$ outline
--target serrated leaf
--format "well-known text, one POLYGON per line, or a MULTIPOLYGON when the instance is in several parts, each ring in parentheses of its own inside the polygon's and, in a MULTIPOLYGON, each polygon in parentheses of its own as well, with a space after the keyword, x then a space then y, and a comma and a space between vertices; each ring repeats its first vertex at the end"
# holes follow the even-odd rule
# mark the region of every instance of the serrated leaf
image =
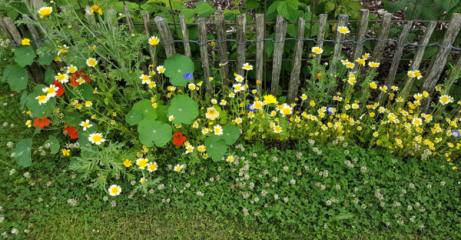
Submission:
POLYGON ((198 105, 193 99, 186 95, 176 95, 171 101, 170 106, 168 109, 168 116, 174 116, 175 120, 174 121, 175 123, 190 124, 195 120, 198 115, 198 105))
POLYGON ((175 86, 179 86, 183 87, 193 79, 191 77, 189 80, 189 74, 193 74, 194 70, 194 64, 190 57, 184 55, 176 54, 167 59, 164 63, 166 69, 165 74, 170 79, 170 83, 175 86))
POLYGON ((171 140, 172 136, 172 129, 170 125, 159 121, 154 120, 150 118, 146 118, 139 122, 137 130, 138 130, 139 138, 142 144, 148 147, 156 146, 161 147, 165 146, 171 140))
POLYGON ((231 145, 235 143, 238 139, 239 138, 241 133, 241 129, 238 127, 234 125, 225 125, 223 129, 223 133, 222 137, 227 145, 231 145))
POLYGON ((130 125, 135 125, 145 118, 149 118, 154 120, 157 118, 157 114, 150 101, 145 99, 145 100, 138 101, 138 102, 134 104, 132 108, 128 113, 125 118, 126 122, 130 125))
POLYGON ((227 146, 224 139, 220 138, 219 136, 211 135, 205 139, 205 145, 207 148, 207 152, 213 160, 214 161, 220 161, 224 156, 227 150, 227 146))
POLYGON ((16 48, 14 54, 14 59, 17 64, 22 67, 24 67, 32 64, 36 56, 34 49, 30 46, 20 46, 16 48))
POLYGON ((27 138, 19 141, 16 145, 14 152, 14 158, 15 158, 18 165, 22 167, 28 167, 32 165, 31 153, 32 145, 32 140, 31 138, 27 138))

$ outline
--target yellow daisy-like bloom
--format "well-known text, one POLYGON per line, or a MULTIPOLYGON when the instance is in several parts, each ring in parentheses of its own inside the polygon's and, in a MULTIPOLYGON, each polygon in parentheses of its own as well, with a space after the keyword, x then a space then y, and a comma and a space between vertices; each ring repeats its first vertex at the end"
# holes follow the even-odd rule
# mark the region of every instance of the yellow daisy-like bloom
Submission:
POLYGON ((128 159, 125 159, 123 162, 123 166, 126 168, 130 168, 132 165, 132 161, 128 159))
POLYGON ((407 72, 407 76, 411 78, 415 78, 419 80, 420 79, 422 78, 422 73, 418 70, 410 70, 407 72))
POLYGON ((446 105, 451 103, 455 101, 454 100, 453 97, 452 97, 448 95, 442 95, 441 97, 440 95, 439 101, 442 105, 446 105))
POLYGON ((84 106, 85 104, 85 107, 89 108, 93 106, 93 105, 92 101, 85 101, 84 106))
POLYGON ((243 70, 249 71, 253 70, 253 66, 252 65, 248 63, 244 63, 242 67, 243 70))
POLYGON ((347 60, 341 60, 341 63, 348 69, 353 69, 355 66, 355 64, 347 60))
POLYGON ((100 145, 106 141, 106 140, 101 133, 91 133, 88 138, 88 140, 92 143, 96 145, 100 145))
POLYGON ((207 109, 207 113, 206 111, 205 117, 209 120, 213 121, 220 117, 219 111, 217 111, 215 107, 210 107, 208 108, 207 109))
POLYGON ((233 84, 234 93, 236 93, 241 92, 246 90, 246 89, 245 85, 243 85, 239 83, 237 84, 233 84))
POLYGON ((243 76, 235 73, 234 76, 235 81, 240 83, 243 82, 244 78, 243 76))
POLYGON ((311 52, 314 54, 319 55, 323 53, 323 49, 320 47, 314 46, 316 47, 312 47, 311 50, 311 52))
POLYGON ((379 64, 381 63, 377 62, 370 61, 368 64, 369 67, 372 68, 377 68, 381 65, 379 64))
POLYGON ((40 95, 36 97, 37 102, 38 100, 39 105, 46 104, 50 98, 48 95, 40 95))
POLYGON ((94 58, 90 57, 92 58, 88 58, 86 61, 87 66, 90 67, 96 67, 98 63, 98 61, 94 58))
POLYGON ((23 38, 22 40, 21 38, 21 43, 19 43, 23 46, 30 46, 31 44, 31 40, 28 38, 23 38))
POLYGON ((155 162, 151 162, 153 163, 148 163, 147 166, 148 173, 149 172, 151 173, 157 171, 158 167, 157 163, 155 162))
POLYGON ((223 135, 223 127, 222 129, 221 125, 215 125, 213 128, 213 130, 214 134, 218 136, 223 135))
POLYGON ((173 169, 175 172, 180 173, 184 172, 186 165, 184 164, 176 164, 173 169))
POLYGON ((57 92, 59 89, 59 87, 58 87, 53 84, 49 85, 49 86, 42 89, 42 92, 46 93, 47 96, 51 98, 51 97, 55 97, 57 93, 57 92))
POLYGON ((139 78, 140 79, 142 84, 149 85, 151 82, 151 78, 150 76, 145 74, 141 74, 139 78))
POLYGON ((159 65, 158 67, 157 65, 156 71, 160 74, 161 74, 165 73, 166 69, 163 65, 159 65))
POLYGON ((93 126, 90 122, 90 120, 86 119, 88 120, 83 121, 79 124, 83 129, 83 131, 85 131, 93 126))
POLYGON ((370 84, 369 82, 369 87, 374 90, 375 90, 379 87, 378 86, 376 82, 371 82, 370 84))
POLYGON ((277 104, 278 102, 276 97, 272 95, 265 95, 263 98, 263 100, 264 104, 268 105, 273 104, 277 104))
POLYGON ((205 152, 206 150, 206 146, 204 145, 201 145, 197 146, 197 151, 201 153, 205 152))
POLYGON ((342 34, 346 34, 350 33, 350 31, 348 27, 344 26, 339 26, 337 29, 338 32, 342 34))
POLYGON ((71 150, 69 149, 63 148, 61 151, 62 155, 65 157, 69 157, 71 154, 71 150))
POLYGON ((122 188, 118 185, 112 184, 114 185, 111 185, 108 189, 108 191, 109 195, 115 197, 115 196, 119 196, 121 194, 122 190, 122 188))
POLYGON ((242 118, 238 117, 234 119, 233 122, 234 123, 238 125, 242 124, 243 121, 242 118))
POLYGON ((55 79, 61 83, 67 83, 69 80, 69 75, 67 74, 62 73, 58 73, 55 77, 55 79))
POLYGON ((137 165, 139 169, 143 170, 147 167, 149 160, 146 158, 138 158, 136 161, 136 165, 137 165))
POLYGON ((40 18, 44 18, 50 16, 52 14, 53 10, 53 8, 51 7, 42 7, 38 10, 38 14, 40 18))
POLYGON ((230 163, 234 163, 235 161, 235 157, 233 155, 229 155, 228 157, 227 155, 226 162, 230 163))
POLYGON ((69 65, 68 67, 67 65, 66 71, 67 73, 72 74, 78 71, 78 68, 77 67, 73 65, 69 65))
POLYGON ((159 44, 160 40, 157 36, 151 36, 148 40, 149 45, 153 46, 157 46, 159 44))
POLYGON ((188 89, 191 91, 193 91, 197 90, 197 86, 193 83, 189 83, 188 85, 188 89))
POLYGON ((282 127, 278 125, 274 125, 272 128, 273 132, 277 134, 279 134, 283 131, 282 127))
POLYGON ((421 118, 415 117, 414 119, 413 117, 412 124, 417 127, 418 127, 422 125, 423 124, 423 120, 421 118))
POLYGON ((185 144, 186 154, 192 153, 194 150, 195 149, 191 144, 187 142, 189 144, 185 144))
POLYGON ((306 94, 302 94, 300 98, 301 98, 302 101, 308 100, 306 99, 308 98, 306 94))
POLYGON ((286 104, 283 104, 279 106, 278 107, 279 112, 283 115, 286 116, 291 115, 293 111, 292 107, 285 103, 286 104))
POLYGON ((355 85, 357 81, 356 82, 356 77, 354 73, 349 73, 348 75, 348 79, 347 81, 349 85, 353 86, 355 85))
POLYGON ((102 7, 96 4, 93 4, 93 5, 86 8, 86 12, 91 15, 94 15, 96 13, 100 15, 103 15, 103 11, 102 7))
POLYGON ((263 108, 264 104, 263 102, 258 100, 259 101, 255 101, 252 105, 252 108, 256 110, 261 110, 263 108))
POLYGON ((366 60, 362 58, 359 58, 354 61, 357 62, 357 64, 362 65, 360 66, 365 66, 366 62, 366 60))
POLYGON ((368 60, 370 56, 370 54, 368 53, 364 53, 366 54, 363 54, 361 58, 365 60, 368 60))
POLYGON ((32 126, 32 121, 31 120, 27 120, 25 123, 25 125, 29 128, 33 127, 32 126))

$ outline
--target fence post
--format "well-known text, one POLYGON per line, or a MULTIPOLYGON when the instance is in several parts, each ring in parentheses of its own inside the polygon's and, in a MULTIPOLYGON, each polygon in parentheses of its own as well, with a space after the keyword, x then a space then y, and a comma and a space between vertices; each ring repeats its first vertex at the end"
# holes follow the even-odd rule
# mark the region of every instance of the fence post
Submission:
POLYGON ((377 44, 373 50, 372 59, 379 62, 383 54, 383 52, 387 44, 388 37, 392 18, 392 14, 390 13, 386 13, 383 18, 383 22, 381 26, 381 31, 377 41, 377 44))
POLYGON ((246 44, 245 40, 246 28, 246 14, 242 14, 237 17, 237 70, 238 74, 242 75, 243 71, 242 67, 245 62, 245 48, 246 44))
POLYGON ((154 19, 161 36, 161 42, 163 42, 163 45, 165 49, 166 54, 167 58, 175 54, 175 50, 171 33, 163 17, 157 16, 154 19))
POLYGON ((301 63, 303 51, 304 35, 305 25, 305 21, 303 18, 299 18, 298 21, 298 28, 296 44, 295 52, 292 65, 293 65, 291 73, 290 78, 288 93, 288 101, 292 102, 296 97, 300 83, 300 77, 301 63))
MULTIPOLYGON (((317 47, 323 48, 324 38, 328 15, 326 14, 320 14, 319 19, 319 32, 317 38, 317 47)), ((321 55, 320 53, 317 57, 317 63, 320 64, 321 60, 321 55)))
MULTIPOLYGON (((335 28, 336 36, 333 57, 329 67, 329 74, 333 76, 337 75, 336 74, 337 65, 340 59, 341 49, 342 51, 343 41, 346 35, 339 33, 335 28)), ((338 26, 336 27, 347 26, 348 16, 346 15, 340 15, 339 17, 338 26)))
POLYGON ((204 82, 208 93, 212 93, 213 89, 210 80, 210 75, 209 62, 208 55, 207 42, 206 19, 202 17, 200 17, 197 22, 198 22, 199 38, 200 52, 202 65, 204 73, 204 82))
MULTIPOLYGON (((447 61, 447 59, 452 47, 452 45, 458 34, 460 30, 461 24, 461 14, 457 13, 454 13, 451 19, 446 32, 441 46, 430 68, 430 70, 425 80, 422 88, 430 93, 432 93, 443 71, 447 61)), ((430 106, 429 105, 429 101, 426 101, 426 107, 430 106)))
POLYGON ((224 16, 222 12, 223 11, 218 11, 215 17, 216 30, 217 34, 218 44, 219 59, 220 75, 224 85, 230 84, 229 83, 228 74, 229 70, 228 57, 228 53, 227 46, 225 29, 224 20, 224 16))
POLYGON ((180 15, 179 18, 183 41, 184 51, 186 56, 191 57, 191 50, 189 40, 189 34, 186 23, 185 18, 183 15, 180 15))
POLYGON ((15 43, 16 45, 20 45, 21 41, 21 36, 19 31, 12 21, 9 17, 4 17, 3 20, 4 27, 6 28, 11 38, 15 43))
POLYGON ((257 89, 260 93, 262 89, 262 84, 265 79, 263 79, 264 63, 264 52, 265 30, 265 25, 264 14, 256 14, 256 75, 257 89))
POLYGON ((146 10, 143 14, 143 21, 145 34, 148 36, 150 36, 149 25, 150 19, 150 15, 146 10))
POLYGON ((277 16, 276 24, 275 29, 275 40, 274 44, 273 63, 272 72, 271 93, 276 95, 279 89, 279 83, 281 71, 281 67, 284 49, 285 37, 287 29, 287 24, 285 20, 284 20, 282 16, 277 16))
POLYGON ((368 26, 369 14, 369 10, 367 9, 361 9, 361 19, 360 24, 359 31, 357 35, 357 39, 356 46, 354 52, 354 60, 360 58, 362 54, 364 42, 365 37, 367 32, 368 26))
POLYGON ((389 72, 387 79, 387 85, 390 87, 394 82, 398 67, 403 51, 408 34, 412 26, 413 22, 409 21, 404 27, 400 35, 397 43, 397 47, 395 51, 392 63, 389 72))
POLYGON ((125 3, 124 7, 124 11, 126 22, 128 26, 129 31, 130 33, 134 33, 134 26, 129 10, 127 3, 126 5, 125 3))

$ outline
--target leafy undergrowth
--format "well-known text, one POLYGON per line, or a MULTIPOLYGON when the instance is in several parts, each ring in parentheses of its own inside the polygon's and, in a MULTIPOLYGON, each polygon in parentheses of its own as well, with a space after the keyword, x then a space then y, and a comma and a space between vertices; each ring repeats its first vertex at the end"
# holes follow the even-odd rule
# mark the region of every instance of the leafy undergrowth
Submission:
MULTIPOLYGON (((76 174, 68 170, 69 160, 43 157, 36 160, 32 168, 20 170, 9 156, 11 150, 7 145, 21 134, 22 124, 13 104, 4 96, 1 103, 3 108, 13 110, 1 112, 0 149, 0 207, 0 235, 12 239, 240 239, 303 239, 307 238, 400 239, 436 239, 461 238, 461 201, 460 197, 461 179, 458 171, 454 171, 445 163, 435 159, 424 161, 412 159, 400 159, 382 152, 346 144, 321 146, 312 141, 298 144, 297 149, 280 149, 257 145, 239 145, 232 151, 236 162, 209 162, 189 166, 183 174, 172 172, 164 175, 162 180, 147 192, 136 192, 128 186, 122 186, 124 193, 118 197, 110 197, 100 190, 92 189, 76 174)), ((158 162, 170 160, 159 157, 158 162)))

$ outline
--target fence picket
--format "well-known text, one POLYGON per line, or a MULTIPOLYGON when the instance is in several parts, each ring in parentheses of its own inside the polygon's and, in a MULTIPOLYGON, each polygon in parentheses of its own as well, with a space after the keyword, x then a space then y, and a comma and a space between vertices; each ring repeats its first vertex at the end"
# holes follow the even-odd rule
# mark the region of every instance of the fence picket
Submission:
POLYGON ((228 54, 226 36, 224 21, 224 16, 222 12, 223 11, 218 11, 216 15, 215 16, 215 20, 216 28, 219 59, 220 75, 224 85, 225 85, 229 84, 228 71, 229 73, 228 54))
POLYGON ((262 84, 265 80, 263 75, 264 67, 264 51, 265 29, 265 25, 264 14, 256 14, 256 68, 256 82, 257 90, 260 92, 262 89, 262 84))
POLYGON ((382 27, 380 34, 377 41, 377 45, 375 47, 373 51, 372 58, 375 61, 380 61, 382 57, 383 53, 384 50, 387 44, 392 17, 392 13, 386 13, 383 18, 382 27))
POLYGON ((21 41, 21 35, 19 31, 13 22, 9 17, 4 17, 3 20, 4 27, 7 29, 7 32, 16 45, 20 45, 21 41))
POLYGON ((143 13, 143 21, 145 34, 148 36, 150 36, 149 25, 150 19, 150 15, 147 11, 143 13))
MULTIPOLYGON (((338 63, 339 63, 341 51, 342 50, 343 42, 345 35, 340 33, 335 29, 336 35, 333 57, 329 67, 329 74, 333 76, 335 76, 338 63)), ((348 16, 346 15, 340 15, 339 18, 337 27, 346 26, 348 21, 348 16)))
POLYGON ((297 36, 295 53, 294 54, 293 61, 292 65, 293 65, 290 77, 289 87, 287 96, 289 101, 291 102, 296 98, 298 91, 298 90, 300 83, 300 77, 301 63, 303 51, 304 37, 305 25, 305 21, 303 18, 299 18, 298 21, 298 29, 297 36))
POLYGON ((209 62, 208 53, 207 42, 208 44, 206 25, 206 19, 202 17, 198 19, 199 41, 200 47, 200 51, 202 67, 204 72, 204 82, 208 93, 212 93, 213 89, 210 80, 210 76, 209 62))
POLYGON ((180 26, 182 35, 182 39, 184 48, 184 51, 185 55, 191 57, 191 51, 189 38, 189 34, 186 23, 185 18, 183 15, 180 15, 179 18, 180 26))
POLYGON ((368 29, 369 11, 368 9, 361 9, 361 19, 359 29, 359 31, 357 35, 357 39, 356 46, 354 52, 354 60, 361 57, 363 50, 364 40, 368 29))
POLYGON ((271 91, 273 94, 277 94, 279 89, 279 85, 283 56, 285 40, 287 29, 287 24, 282 16, 277 16, 276 24, 275 29, 275 39, 274 44, 273 63, 272 72, 271 91))
MULTIPOLYGON (((317 47, 323 48, 324 39, 327 23, 328 14, 320 14, 319 19, 319 32, 317 38, 317 47)), ((317 63, 320 63, 321 59, 321 55, 320 53, 317 57, 317 63)))
POLYGON ((245 56, 246 36, 245 38, 246 32, 246 14, 242 14, 237 17, 237 67, 238 71, 236 71, 240 74, 244 74, 243 73, 242 65, 245 63, 245 56))
POLYGON ((155 22, 158 30, 159 31, 161 36, 161 41, 159 42, 162 42, 165 49, 166 54, 167 58, 175 54, 175 50, 173 40, 173 38, 169 29, 163 17, 157 16, 154 19, 155 22))
POLYGON ((129 31, 130 33, 134 33, 135 29, 134 30, 134 25, 132 20, 131 15, 129 11, 128 5, 126 3, 124 6, 124 13, 126 21, 126 23, 128 26, 129 31))
POLYGON ((413 22, 409 21, 404 27, 399 37, 396 50, 395 50, 393 59, 389 72, 386 83, 389 88, 392 84, 393 85, 397 71, 403 51, 403 50, 405 46, 405 42, 412 26, 413 22))

